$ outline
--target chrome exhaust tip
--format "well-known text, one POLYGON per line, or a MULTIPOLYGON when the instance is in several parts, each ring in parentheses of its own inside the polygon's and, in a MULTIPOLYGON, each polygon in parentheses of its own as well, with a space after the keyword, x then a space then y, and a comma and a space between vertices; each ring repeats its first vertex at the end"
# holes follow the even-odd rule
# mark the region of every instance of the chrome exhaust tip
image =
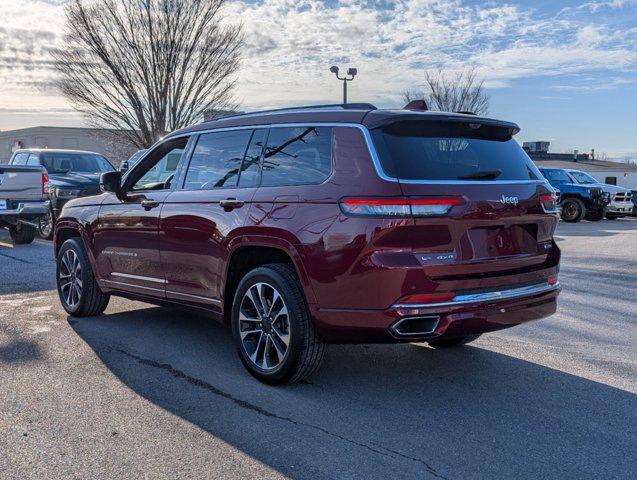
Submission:
POLYGON ((417 317, 406 317, 400 319, 389 328, 391 334, 398 338, 420 337, 432 334, 436 329, 440 321, 440 316, 419 316, 417 317))

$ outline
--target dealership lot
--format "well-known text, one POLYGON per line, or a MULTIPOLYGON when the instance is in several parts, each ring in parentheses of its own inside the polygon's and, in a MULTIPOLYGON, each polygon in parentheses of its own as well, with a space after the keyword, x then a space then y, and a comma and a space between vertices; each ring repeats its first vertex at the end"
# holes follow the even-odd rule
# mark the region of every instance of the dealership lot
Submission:
POLYGON ((556 236, 563 253, 561 278, 564 288, 556 315, 541 321, 485 336, 469 346, 451 351, 434 350, 422 345, 329 346, 323 368, 308 383, 278 388, 265 386, 250 378, 238 361, 227 329, 191 312, 164 309, 115 298, 103 317, 72 319, 64 313, 56 297, 51 243, 39 240, 31 246, 11 247, 6 230, 0 233, 0 478, 185 478, 510 478, 636 478, 637 443, 637 219, 560 224, 556 236))

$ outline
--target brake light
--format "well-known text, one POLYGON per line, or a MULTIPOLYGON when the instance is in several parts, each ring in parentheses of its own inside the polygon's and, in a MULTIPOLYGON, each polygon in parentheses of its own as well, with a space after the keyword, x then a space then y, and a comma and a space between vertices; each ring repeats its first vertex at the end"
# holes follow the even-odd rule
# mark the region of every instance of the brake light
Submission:
POLYGON ((557 284, 558 282, 558 275, 554 275, 549 277, 547 283, 552 286, 557 284))
POLYGON ((400 299, 397 303, 401 305, 412 305, 429 304, 445 302, 452 300, 456 296, 456 292, 435 292, 431 293, 419 294, 408 295, 400 299))
POLYGON ((555 213, 557 210, 557 203, 558 199, 557 196, 551 195, 540 195, 540 201, 542 205, 544 212, 549 213, 555 213))
POLYGON ((49 177, 47 172, 42 172, 42 194, 45 195, 49 195, 50 191, 50 182, 49 177))
POLYGON ((342 212, 349 215, 368 216, 384 216, 395 217, 418 216, 438 216, 447 214, 452 207, 462 203, 462 199, 455 197, 409 198, 405 197, 372 198, 358 197, 356 198, 345 198, 340 201, 340 205, 342 212))

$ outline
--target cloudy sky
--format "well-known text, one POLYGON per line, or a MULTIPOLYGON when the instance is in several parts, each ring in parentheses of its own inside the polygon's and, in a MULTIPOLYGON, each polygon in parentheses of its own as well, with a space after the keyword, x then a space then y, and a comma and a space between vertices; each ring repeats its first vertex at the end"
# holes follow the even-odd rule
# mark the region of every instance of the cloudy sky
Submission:
MULTIPOLYGON (((472 0, 230 0, 225 11, 230 21, 241 21, 245 26, 247 45, 236 96, 245 110, 340 101, 341 87, 327 70, 331 64, 357 67, 360 73, 350 89, 350 100, 371 102, 383 107, 401 106, 401 91, 420 85, 423 70, 443 67, 451 71, 474 65, 486 80, 491 98, 491 115, 519 122, 522 128, 519 140, 550 139, 555 150, 596 150, 614 157, 637 156, 637 0, 580 1, 534 0, 501 2, 472 0)), ((63 0, 0 0, 0 130, 38 125, 82 125, 82 121, 52 87, 51 48, 61 45, 64 23, 63 0)))

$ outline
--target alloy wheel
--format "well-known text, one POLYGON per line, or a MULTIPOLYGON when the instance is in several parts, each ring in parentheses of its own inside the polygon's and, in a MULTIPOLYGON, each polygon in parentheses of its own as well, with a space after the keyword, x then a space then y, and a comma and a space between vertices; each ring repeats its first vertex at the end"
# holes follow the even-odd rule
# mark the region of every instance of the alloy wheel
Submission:
POLYGON ((79 303, 81 298, 83 286, 81 276, 82 271, 79 259, 75 251, 69 249, 64 253, 59 269, 59 282, 61 295, 69 308, 74 309, 79 303))
POLYGON ((39 227, 39 232, 42 237, 47 238, 51 235, 53 228, 53 215, 51 211, 49 211, 46 216, 40 218, 38 223, 39 227))
POLYGON ((242 347, 250 360, 256 367, 265 370, 275 370, 284 360, 288 352, 290 343, 290 324, 288 310, 282 296, 276 288, 266 282, 260 282, 251 286, 242 297, 239 313, 239 333, 242 347))

